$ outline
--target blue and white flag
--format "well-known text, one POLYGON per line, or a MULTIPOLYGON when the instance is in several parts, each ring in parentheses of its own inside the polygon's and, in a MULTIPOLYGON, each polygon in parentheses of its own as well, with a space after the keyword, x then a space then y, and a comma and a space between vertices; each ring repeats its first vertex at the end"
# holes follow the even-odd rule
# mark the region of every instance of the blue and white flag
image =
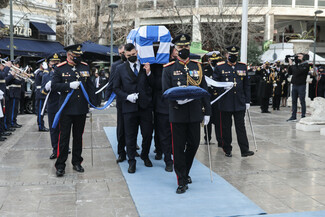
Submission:
POLYGON ((127 38, 127 43, 133 43, 138 51, 138 56, 141 63, 142 64, 149 62, 151 64, 165 64, 169 62, 170 49, 171 41, 171 36, 169 30, 164 26, 144 26, 131 30, 127 38), (159 42, 159 47, 158 51, 155 57, 154 53, 153 44, 157 42, 159 42))

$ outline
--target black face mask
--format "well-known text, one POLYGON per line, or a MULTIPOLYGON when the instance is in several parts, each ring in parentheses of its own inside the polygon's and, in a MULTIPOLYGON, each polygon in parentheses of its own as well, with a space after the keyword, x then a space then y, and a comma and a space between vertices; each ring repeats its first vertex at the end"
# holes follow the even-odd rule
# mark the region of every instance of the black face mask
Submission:
POLYGON ((185 60, 186 59, 190 56, 190 50, 189 50, 185 48, 179 51, 178 52, 178 56, 183 59, 185 60))
POLYGON ((127 59, 123 53, 121 56, 121 58, 123 62, 127 61, 127 59))
POLYGON ((219 62, 217 60, 213 60, 212 62, 211 60, 211 64, 214 68, 217 64, 219 62))
POLYGON ((236 62, 238 58, 237 55, 229 55, 228 60, 230 61, 228 62, 235 63, 236 62))
POLYGON ((82 60, 82 58, 80 57, 75 57, 77 56, 73 57, 73 62, 76 64, 80 64, 82 60))
POLYGON ((137 56, 132 56, 128 58, 128 61, 132 63, 135 63, 137 60, 137 56))
POLYGON ((265 66, 266 70, 267 69, 271 68, 269 66, 265 66))
POLYGON ((276 67, 280 67, 280 63, 275 64, 278 66, 276 67))

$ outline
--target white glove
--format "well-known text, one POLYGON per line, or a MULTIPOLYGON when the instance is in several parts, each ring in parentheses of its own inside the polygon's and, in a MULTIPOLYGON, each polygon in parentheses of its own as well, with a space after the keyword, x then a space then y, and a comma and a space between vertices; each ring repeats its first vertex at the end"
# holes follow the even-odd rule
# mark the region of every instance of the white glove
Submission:
POLYGON ((281 85, 285 85, 285 81, 283 81, 281 85))
POLYGON ((138 94, 136 93, 132 93, 134 94, 131 94, 127 96, 127 100, 131 102, 132 103, 136 103, 136 101, 138 98, 138 94))
POLYGON ((4 92, 0 90, 0 100, 4 99, 3 98, 4 92))
POLYGON ((42 63, 42 68, 45 70, 49 69, 48 68, 48 64, 45 62, 42 63))
POLYGON ((272 85, 275 87, 277 87, 277 84, 275 83, 272 85))
POLYGON ((250 103, 246 103, 246 109, 247 111, 250 107, 250 103))
POLYGON ((79 81, 73 81, 72 83, 71 81, 69 85, 71 89, 77 89, 79 87, 80 83, 79 81))
POLYGON ((179 105, 183 105, 189 102, 193 101, 193 99, 185 99, 183 100, 176 100, 179 105))
POLYGON ((287 80, 288 80, 290 83, 292 79, 292 75, 290 75, 287 80))
POLYGON ((204 116, 204 125, 208 125, 208 124, 210 120, 210 116, 204 116))
POLYGON ((51 81, 48 81, 45 85, 46 92, 47 91, 51 90, 51 81))

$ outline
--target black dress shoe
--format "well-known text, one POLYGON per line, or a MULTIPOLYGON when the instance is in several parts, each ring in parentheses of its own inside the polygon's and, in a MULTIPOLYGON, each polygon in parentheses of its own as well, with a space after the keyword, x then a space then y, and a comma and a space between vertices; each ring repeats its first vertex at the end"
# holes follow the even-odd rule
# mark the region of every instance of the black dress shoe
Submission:
POLYGON ((139 153, 137 151, 135 154, 135 157, 140 157, 139 153))
POLYGON ((116 163, 119 163, 124 161, 125 159, 126 161, 126 156, 124 155, 119 155, 118 160, 117 158, 116 163))
POLYGON ((7 139, 4 137, 0 136, 0 141, 5 141, 7 139))
POLYGON ((162 158, 162 153, 157 153, 155 156, 155 160, 161 160, 162 158))
POLYGON ((185 193, 188 188, 188 186, 186 185, 182 186, 178 186, 178 187, 176 191, 177 194, 180 194, 185 193))
POLYGON ((225 156, 228 157, 232 157, 232 153, 231 152, 229 153, 225 153, 225 156))
POLYGON ((84 172, 84 168, 79 164, 75 164, 77 165, 73 165, 73 169, 78 172, 83 173, 84 172))
POLYGON ((65 174, 65 170, 63 169, 57 169, 56 173, 57 177, 61 177, 65 174))
POLYGON ((190 176, 188 176, 186 181, 188 185, 189 184, 192 184, 192 180, 190 176))
POLYGON ((56 153, 52 153, 49 158, 50 159, 56 159, 57 158, 57 154, 56 153))
POLYGON ((252 151, 248 151, 246 152, 241 154, 242 157, 245 157, 254 155, 254 152, 252 151))
POLYGON ((165 171, 169 172, 173 172, 173 164, 171 163, 167 163, 165 169, 165 171))
POLYGON ((42 132, 48 132, 50 130, 48 128, 44 127, 42 128, 40 128, 39 131, 42 132))
POLYGON ((10 127, 17 128, 21 128, 23 126, 21 125, 20 125, 16 123, 17 124, 14 124, 10 127))
POLYGON ((3 132, 2 131, 1 136, 9 136, 13 133, 7 132, 3 132))
POLYGON ((12 132, 16 130, 16 129, 9 127, 11 128, 7 128, 6 131, 8 131, 12 132))
POLYGON ((148 167, 152 167, 153 166, 152 163, 148 157, 147 159, 143 159, 144 163, 145 166, 148 167))
POLYGON ((136 164, 134 163, 135 164, 130 164, 128 169, 128 173, 135 173, 136 169, 136 164))

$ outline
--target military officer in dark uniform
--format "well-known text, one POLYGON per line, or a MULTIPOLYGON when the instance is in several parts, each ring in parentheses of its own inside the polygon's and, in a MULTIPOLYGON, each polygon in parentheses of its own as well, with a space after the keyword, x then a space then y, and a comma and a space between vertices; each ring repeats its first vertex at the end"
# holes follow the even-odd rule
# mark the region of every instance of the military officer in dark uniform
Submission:
POLYGON ((273 69, 274 76, 273 77, 273 95, 272 104, 273 110, 280 110, 281 97, 283 90, 283 83, 284 79, 281 72, 282 70, 280 63, 280 61, 276 61, 274 66, 273 69))
POLYGON ((57 113, 59 109, 59 102, 60 96, 58 92, 51 91, 52 80, 53 78, 54 73, 54 69, 56 65, 60 63, 60 59, 57 53, 53 53, 48 59, 49 73, 45 73, 42 77, 42 84, 41 93, 46 96, 48 94, 50 94, 48 98, 47 104, 48 120, 50 130, 50 134, 52 149, 52 154, 50 155, 50 159, 53 159, 57 158, 57 150, 59 135, 59 129, 58 127, 54 128, 52 126, 56 112, 57 113))
POLYGON ((319 66, 318 71, 319 75, 317 83, 317 96, 320 97, 321 97, 325 98, 325 77, 324 66, 319 66))
MULTIPOLYGON (((192 181, 189 175, 193 160, 200 143, 200 124, 204 119, 204 124, 207 125, 209 121, 211 110, 209 97, 194 100, 192 99, 169 101, 169 120, 171 123, 174 164, 174 168, 177 175, 178 183, 178 187, 176 191, 178 194, 186 192, 188 185, 192 181)), ((190 36, 186 34, 181 34, 174 38, 172 42, 175 46, 178 52, 177 60, 169 63, 164 66, 162 78, 162 90, 163 92, 170 88, 178 86, 198 86, 207 90, 207 85, 202 70, 201 63, 189 59, 190 51, 190 36)))
POLYGON ((261 106, 261 112, 264 113, 270 113, 268 110, 269 104, 269 100, 272 95, 273 82, 272 75, 273 69, 270 68, 270 64, 267 60, 264 64, 264 65, 263 69, 257 71, 256 74, 260 77, 259 88, 259 94, 261 106))
POLYGON ((90 70, 88 64, 81 61, 81 57, 82 53, 81 49, 82 45, 77 43, 76 45, 72 45, 65 48, 67 52, 67 60, 57 65, 54 71, 51 87, 52 91, 61 93, 59 101, 59 105, 62 105, 68 93, 73 89, 74 91, 69 100, 62 111, 58 127, 60 131, 59 135, 58 156, 55 164, 56 170, 56 174, 59 178, 65 174, 65 162, 68 156, 70 133, 72 128, 73 139, 72 150, 72 161, 73 169, 79 172, 84 172, 84 169, 81 165, 83 159, 81 155, 82 153, 82 137, 84 130, 86 119, 86 115, 89 111, 88 107, 88 103, 80 87, 81 81, 89 96, 91 103, 95 104, 95 88, 90 79, 90 70))
MULTIPOLYGON (((19 102, 21 95, 21 84, 23 83, 22 78, 17 77, 17 73, 20 73, 18 69, 13 69, 13 67, 6 78, 5 77, 6 83, 6 87, 9 88, 8 94, 9 96, 9 100, 7 104, 6 102, 6 109, 8 113, 6 116, 7 128, 19 128, 23 126, 17 123, 18 107, 19 102)), ((18 57, 14 60, 13 64, 16 68, 20 68, 20 57, 18 57)))
MULTIPOLYGON (((204 132, 205 134, 204 139, 206 144, 211 141, 212 124, 214 124, 215 130, 216 139, 219 147, 222 147, 222 142, 221 135, 222 137, 221 124, 221 113, 219 110, 218 106, 218 102, 216 102, 211 105, 211 109, 212 109, 210 121, 208 125, 207 126, 207 131, 209 132, 206 132, 206 128, 204 128, 204 132)), ((209 77, 212 79, 213 72, 215 67, 216 67, 217 63, 222 61, 222 57, 219 51, 213 51, 209 56, 208 60, 209 64, 205 67, 203 71, 205 76, 209 77)), ((212 101, 217 98, 218 93, 217 88, 208 85, 208 90, 211 96, 210 97, 210 101, 212 101)))
POLYGON ((226 48, 228 52, 226 55, 228 60, 223 62, 218 63, 213 75, 214 79, 218 81, 225 82, 233 82, 234 84, 233 88, 219 100, 219 108, 222 114, 222 132, 223 148, 226 157, 232 157, 232 145, 231 147, 232 139, 231 131, 232 125, 232 115, 234 118, 234 120, 237 137, 238 144, 240 148, 242 158, 243 157, 251 156, 255 153, 249 150, 249 145, 246 132, 244 119, 245 115, 245 111, 250 108, 250 91, 249 80, 247 72, 247 65, 243 63, 237 61, 238 57, 239 48, 235 46, 231 46, 226 48))
POLYGON ((38 61, 37 64, 39 64, 39 69, 38 69, 34 72, 35 76, 35 80, 34 84, 36 88, 35 89, 35 101, 36 99, 35 105, 36 107, 35 108, 37 116, 38 130, 43 132, 47 132, 50 130, 44 126, 44 115, 41 114, 42 109, 44 104, 45 96, 45 95, 41 93, 42 78, 44 75, 49 73, 48 66, 46 59, 42 59, 38 61))

